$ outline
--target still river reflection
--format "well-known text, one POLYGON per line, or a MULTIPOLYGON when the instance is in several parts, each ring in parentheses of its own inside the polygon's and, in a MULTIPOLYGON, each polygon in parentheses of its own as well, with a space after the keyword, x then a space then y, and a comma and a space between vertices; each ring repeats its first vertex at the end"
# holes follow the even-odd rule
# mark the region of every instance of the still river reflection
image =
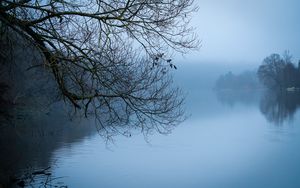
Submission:
MULTIPOLYGON (((226 187, 230 188, 239 187, 300 187, 300 112, 298 108, 300 102, 299 93, 285 93, 277 94, 265 92, 214 92, 210 90, 192 90, 188 96, 186 106, 188 113, 192 115, 186 121, 175 128, 171 134, 167 135, 154 134, 149 136, 146 142, 142 134, 136 133, 130 137, 116 136, 113 143, 107 144, 96 132, 90 122, 68 123, 63 117, 52 119, 43 115, 39 116, 39 124, 12 128, 3 128, 1 140, 1 171, 2 175, 9 172, 23 172, 31 168, 40 169, 51 166, 51 185, 77 187, 131 187, 195 187, 213 188, 226 187)), ((44 179, 36 179, 31 185, 39 187, 44 179)))

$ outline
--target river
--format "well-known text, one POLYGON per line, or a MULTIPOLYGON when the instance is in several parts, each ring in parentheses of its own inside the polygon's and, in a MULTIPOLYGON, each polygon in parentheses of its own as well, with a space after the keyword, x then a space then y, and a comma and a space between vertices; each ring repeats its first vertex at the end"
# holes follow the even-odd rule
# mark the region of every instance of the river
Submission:
POLYGON ((31 119, 27 117, 26 121, 20 117, 14 127, 3 127, 1 131, 1 175, 12 174, 24 178, 24 174, 49 167, 47 177, 39 175, 34 176, 30 181, 26 179, 26 186, 38 187, 48 182, 47 186, 90 187, 109 187, 194 187, 217 188, 222 187, 231 188, 240 187, 244 188, 249 187, 263 188, 268 187, 300 187, 300 128, 299 93, 287 93, 275 94, 271 92, 252 91, 236 92, 229 91, 217 92, 210 89, 192 89, 187 91, 186 111, 190 116, 186 121, 174 128, 171 134, 165 135, 155 133, 146 137, 138 131, 133 131, 132 137, 115 136, 112 141, 108 141, 97 133, 92 122, 87 120, 73 121, 52 112, 45 114, 35 114, 35 118, 31 119))

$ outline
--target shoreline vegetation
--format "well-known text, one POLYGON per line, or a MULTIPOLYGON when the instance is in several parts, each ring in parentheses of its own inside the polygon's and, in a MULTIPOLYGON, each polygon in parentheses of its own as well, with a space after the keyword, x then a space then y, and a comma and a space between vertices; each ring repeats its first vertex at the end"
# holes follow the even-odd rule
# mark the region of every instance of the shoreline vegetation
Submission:
POLYGON ((261 90, 265 88, 260 84, 260 83, 257 76, 255 71, 245 71, 239 74, 235 74, 230 71, 227 73, 222 75, 216 80, 215 85, 213 89, 217 91, 238 91, 257 90, 261 90))
POLYGON ((222 75, 217 79, 215 83, 214 90, 219 91, 228 91, 251 90, 269 90, 279 92, 284 92, 282 91, 291 92, 300 92, 300 59, 297 67, 292 60, 292 55, 287 51, 285 51, 282 56, 278 54, 272 54, 264 59, 259 67, 257 71, 246 71, 242 73, 238 74, 234 74, 230 71, 227 73, 222 75))
POLYGON ((216 81, 213 89, 215 92, 219 101, 231 107, 236 103, 258 103, 261 112, 269 122, 274 123, 279 126, 289 119, 293 119, 294 115, 300 107, 300 60, 297 68, 292 60, 292 56, 286 51, 281 57, 279 54, 272 54, 264 59, 261 65, 259 66, 257 71, 248 71, 238 74, 234 74, 231 72, 221 75, 216 81))

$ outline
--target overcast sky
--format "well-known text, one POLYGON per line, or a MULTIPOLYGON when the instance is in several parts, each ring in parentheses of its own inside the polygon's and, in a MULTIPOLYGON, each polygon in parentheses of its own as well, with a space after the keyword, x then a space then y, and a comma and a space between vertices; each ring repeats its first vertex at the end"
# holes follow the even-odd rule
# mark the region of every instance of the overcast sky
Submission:
POLYGON ((196 62, 227 63, 234 63, 256 64, 261 63, 262 59, 272 53, 281 53, 285 50, 289 50, 293 55, 295 60, 300 59, 300 0, 194 0, 199 7, 199 11, 192 17, 192 25, 196 27, 197 34, 202 41, 202 46, 200 51, 191 53, 185 57, 185 60, 196 62))

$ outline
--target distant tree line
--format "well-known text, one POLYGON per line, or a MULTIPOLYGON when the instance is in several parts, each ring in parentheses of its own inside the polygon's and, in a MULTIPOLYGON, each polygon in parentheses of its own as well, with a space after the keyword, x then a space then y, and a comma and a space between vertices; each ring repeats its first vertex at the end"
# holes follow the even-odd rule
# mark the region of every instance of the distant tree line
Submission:
POLYGON ((265 87, 269 89, 295 91, 300 91, 300 60, 297 67, 292 60, 292 55, 287 51, 285 51, 282 56, 278 54, 272 54, 264 59, 262 63, 258 68, 257 73, 249 71, 236 75, 231 72, 220 76, 217 80, 215 85, 215 89, 220 90, 228 89, 233 90, 255 89, 259 88, 263 85, 265 87))
POLYGON ((300 60, 297 68, 292 61, 292 56, 288 53, 290 52, 286 52, 281 56, 278 54, 272 54, 264 59, 258 70, 257 74, 260 81, 265 86, 270 89, 299 90, 300 86, 300 60))
POLYGON ((255 71, 246 71, 240 74, 234 75, 231 71, 226 74, 220 76, 217 80, 215 85, 215 89, 220 90, 228 90, 226 89, 233 90, 239 90, 252 89, 256 89, 260 87, 260 85, 256 75, 255 71))

